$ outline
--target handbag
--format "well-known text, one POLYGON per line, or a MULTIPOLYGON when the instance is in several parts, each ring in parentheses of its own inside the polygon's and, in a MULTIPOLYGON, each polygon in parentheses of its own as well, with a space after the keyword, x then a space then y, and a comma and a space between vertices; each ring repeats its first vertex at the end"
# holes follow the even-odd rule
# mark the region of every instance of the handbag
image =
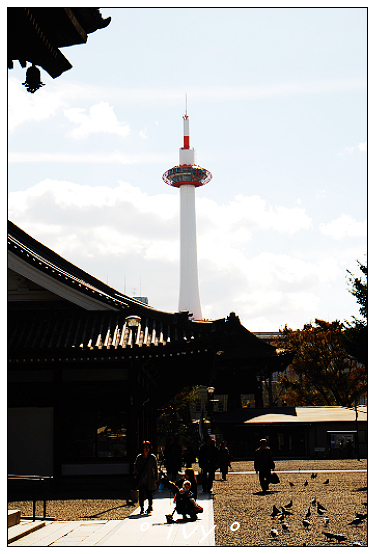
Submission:
POLYGON ((275 472, 272 472, 270 473, 269 482, 273 484, 277 484, 280 483, 280 480, 278 476, 275 472))

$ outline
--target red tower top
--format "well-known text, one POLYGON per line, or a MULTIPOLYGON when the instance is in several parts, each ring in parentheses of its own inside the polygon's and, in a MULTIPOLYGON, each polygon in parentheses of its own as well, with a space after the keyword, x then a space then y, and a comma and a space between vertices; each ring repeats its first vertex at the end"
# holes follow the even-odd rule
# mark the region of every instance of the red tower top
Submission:
POLYGON ((190 148, 189 117, 186 112, 183 118, 183 147, 180 148, 179 157, 180 164, 166 171, 162 177, 167 184, 178 188, 183 185, 194 185, 195 187, 199 187, 208 183, 212 178, 212 174, 207 170, 199 166, 194 163, 194 149, 190 148))

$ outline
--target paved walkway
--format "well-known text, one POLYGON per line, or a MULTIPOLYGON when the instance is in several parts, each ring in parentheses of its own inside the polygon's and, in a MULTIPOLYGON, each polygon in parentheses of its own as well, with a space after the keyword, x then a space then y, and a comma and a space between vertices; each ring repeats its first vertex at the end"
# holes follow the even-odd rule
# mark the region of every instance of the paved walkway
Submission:
MULTIPOLYGON (((46 521, 44 526, 23 537, 11 543, 7 546, 175 546, 215 546, 215 532, 213 502, 213 495, 201 492, 201 486, 198 486, 198 503, 205 509, 196 522, 182 520, 180 515, 174 514, 174 524, 167 524, 165 516, 173 512, 174 503, 168 490, 154 492, 153 511, 151 515, 140 515, 139 507, 128 517, 123 520, 46 521)), ((8 539, 13 534, 15 539, 20 534, 29 528, 36 528, 40 523, 21 520, 21 523, 8 529, 8 539)), ((345 472, 366 472, 368 469, 346 470, 325 470, 314 470, 321 473, 345 472)), ((284 470, 276 473, 311 473, 311 470, 284 470)), ((230 471, 230 474, 255 474, 255 471, 230 471)))
POLYGON ((213 507, 213 496, 208 493, 201 493, 198 486, 198 502, 203 508, 204 512, 198 515, 198 521, 183 521, 181 516, 174 513, 174 524, 167 524, 165 515, 172 513, 174 508, 173 497, 171 499, 169 491, 154 492, 153 511, 150 515, 140 515, 139 507, 128 517, 123 520, 101 520, 54 522, 46 522, 45 526, 18 540, 9 544, 9 546, 175 546, 215 546, 215 531, 213 507))

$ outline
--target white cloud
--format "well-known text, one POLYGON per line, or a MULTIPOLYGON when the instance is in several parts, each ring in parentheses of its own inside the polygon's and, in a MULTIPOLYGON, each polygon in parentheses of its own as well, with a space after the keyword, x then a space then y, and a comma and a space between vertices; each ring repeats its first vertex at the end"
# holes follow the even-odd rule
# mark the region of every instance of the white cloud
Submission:
POLYGON ((18 80, 13 77, 9 77, 8 84, 8 125, 9 131, 13 131, 17 127, 27 121, 40 121, 51 118, 55 114, 58 109, 67 105, 63 97, 64 95, 62 90, 56 89, 52 92, 43 88, 36 94, 29 94, 18 80))
POLYGON ((126 154, 116 149, 114 152, 73 153, 71 152, 9 152, 8 159, 9 163, 69 163, 112 164, 117 163, 126 165, 142 163, 143 164, 163 163, 168 164, 175 153, 148 153, 126 154))
POLYGON ((336 240, 340 240, 349 237, 358 237, 365 238, 367 235, 367 224, 366 220, 363 222, 358 222, 351 216, 342 213, 340 217, 327 224, 320 224, 319 229, 322 234, 329 236, 336 240))
POLYGON ((112 133, 124 137, 128 136, 130 132, 130 128, 128 124, 119 122, 113 110, 113 106, 111 106, 106 102, 102 101, 90 107, 88 116, 86 113, 86 109, 80 108, 74 108, 64 109, 64 115, 72 122, 78 126, 69 133, 69 135, 77 139, 84 138, 93 133, 112 133))
MULTIPOLYGON (((348 146, 344 148, 343 151, 338 153, 338 156, 351 155, 352 155, 355 150, 355 147, 351 146, 348 146)), ((357 148, 361 151, 367 152, 367 142, 362 142, 358 144, 357 148)))
POLYGON ((345 147, 342 152, 340 152, 339 151, 338 156, 344 156, 346 154, 351 155, 354 151, 354 147, 345 147))
MULTIPOLYGON (((120 182, 114 187, 102 186, 92 187, 69 182, 47 179, 28 189, 9 194, 9 218, 31 235, 96 277, 105 281, 109 273, 111 286, 122 291, 123 275, 127 275, 128 287, 138 288, 140 272, 152 306, 174 312, 177 306, 179 245, 179 203, 176 194, 166 193, 152 196, 125 182, 120 182), (133 285, 129 280, 133 273, 133 285)), ((284 319, 293 314, 315 309, 320 301, 315 287, 335 279, 339 271, 337 263, 330 260, 308 262, 290 255, 268 252, 253 256, 247 247, 254 233, 266 230, 289 235, 310 227, 311 221, 301 207, 270 206, 259 196, 238 195, 230 204, 224 205, 205 198, 197 198, 198 240, 200 287, 204 317, 223 317, 233 310, 240 315, 242 320, 252 325, 261 324, 260 318, 265 318, 263 329, 277 329, 284 319)))
POLYGON ((196 206, 200 238, 200 251, 209 251, 215 243, 217 248, 230 247, 239 247, 250 241, 255 231, 266 230, 275 231, 280 234, 293 234, 301 230, 306 230, 312 227, 311 218, 306 214, 304 208, 296 206, 289 208, 282 206, 268 206, 266 201, 257 195, 247 196, 239 193, 229 205, 219 204, 213 200, 205 198, 197 198, 196 206))
MULTIPOLYGON (((210 101, 230 101, 242 99, 253 99, 280 96, 306 95, 328 93, 350 90, 366 90, 366 80, 353 80, 328 80, 280 82, 254 85, 234 86, 209 86, 189 88, 189 95, 197 101, 203 100, 210 101)), ((166 101, 180 103, 186 92, 186 88, 160 87, 135 88, 75 85, 68 83, 64 85, 66 97, 74 98, 84 98, 93 100, 99 97, 105 98, 120 99, 124 102, 148 103, 153 102, 158 103, 166 101)))
POLYGON ((138 132, 138 136, 139 136, 144 139, 146 139, 148 138, 147 134, 146 136, 147 128, 140 130, 139 134, 138 132))
MULTIPOLYGON (((64 107, 71 111, 70 116, 76 119, 80 127, 74 130, 75 135, 85 135, 90 132, 99 132, 93 130, 97 124, 101 128, 104 123, 93 119, 97 114, 86 115, 76 107, 68 107, 77 101, 96 102, 100 99, 100 104, 108 104, 108 100, 125 102, 128 104, 135 103, 139 105, 164 102, 174 103, 179 106, 186 92, 185 88, 158 87, 134 88, 86 85, 56 80, 52 80, 35 94, 30 95, 22 85, 19 79, 11 76, 8 81, 8 107, 9 111, 8 124, 10 131, 29 120, 39 121, 52 117, 60 107, 64 107)), ((195 87, 190 90, 190 94, 196 101, 219 102, 230 102, 242 99, 251 99, 337 92, 347 90, 366 90, 366 82, 359 80, 327 80, 322 81, 273 83, 262 85, 227 87, 195 87)), ((118 123, 113 126, 118 134, 127 133, 127 125, 118 123)), ((113 122, 115 116, 107 111, 113 122)))

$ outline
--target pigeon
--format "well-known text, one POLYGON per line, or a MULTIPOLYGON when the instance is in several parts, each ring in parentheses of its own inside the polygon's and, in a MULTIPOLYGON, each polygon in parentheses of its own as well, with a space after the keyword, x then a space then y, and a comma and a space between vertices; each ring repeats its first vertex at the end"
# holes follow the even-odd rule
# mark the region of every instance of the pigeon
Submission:
POLYGON ((317 510, 318 515, 324 515, 326 512, 326 510, 321 508, 318 505, 317 510))
POLYGON ((324 482, 322 483, 325 485, 329 484, 329 479, 328 479, 324 482))
POLYGON ((310 529, 308 528, 312 525, 311 524, 310 520, 306 519, 302 519, 304 520, 302 522, 305 529, 310 529))
POLYGON ((321 504, 317 501, 317 508, 321 510, 326 511, 326 508, 321 504))
POLYGON ((311 515, 311 511, 310 507, 309 507, 305 515, 305 519, 308 519, 311 515))
POLYGON ((289 515, 293 515, 293 512, 283 507, 281 507, 282 512, 285 516, 289 515))
POLYGON ((357 518, 363 520, 367 518, 367 514, 362 514, 355 512, 356 519, 357 518))
POLYGON ((273 511, 272 512, 271 517, 275 518, 277 515, 281 513, 279 509, 274 505, 273 507, 273 511))
POLYGON ((359 518, 356 517, 354 520, 347 524, 350 525, 355 525, 356 527, 364 522, 363 521, 363 520, 359 518))
POLYGON ((340 534, 336 534, 327 532, 323 532, 323 534, 328 538, 326 539, 331 540, 335 539, 339 542, 341 542, 348 539, 347 538, 345 535, 340 534))
POLYGON ((317 501, 315 497, 313 499, 312 497, 311 504, 313 506, 315 506, 317 501))
POLYGON ((294 483, 290 482, 289 481, 289 485, 292 487, 296 486, 295 485, 294 483))
POLYGON ((271 528, 270 533, 272 537, 273 538, 277 538, 279 536, 279 532, 275 528, 271 528))
POLYGON ((283 522, 285 518, 285 514, 284 513, 280 513, 277 517, 278 518, 276 518, 279 523, 283 522))
POLYGON ((311 479, 315 479, 317 477, 317 473, 312 473, 311 475, 311 479))
POLYGON ((345 535, 341 534, 334 534, 334 538, 340 543, 343 541, 347 540, 347 537, 345 535))
POLYGON ((327 527, 329 523, 329 519, 326 515, 323 520, 323 524, 326 528, 327 527))
POLYGON ((293 502, 291 499, 289 503, 285 505, 285 508, 291 508, 293 503, 293 502))
POLYGON ((326 536, 327 540, 333 540, 335 537, 334 533, 327 532, 323 532, 324 535, 326 536))
POLYGON ((285 523, 282 524, 282 529, 285 531, 289 532, 289 524, 285 522, 285 523))
POLYGON ((308 484, 308 482, 307 479, 303 485, 305 488, 308 484))

